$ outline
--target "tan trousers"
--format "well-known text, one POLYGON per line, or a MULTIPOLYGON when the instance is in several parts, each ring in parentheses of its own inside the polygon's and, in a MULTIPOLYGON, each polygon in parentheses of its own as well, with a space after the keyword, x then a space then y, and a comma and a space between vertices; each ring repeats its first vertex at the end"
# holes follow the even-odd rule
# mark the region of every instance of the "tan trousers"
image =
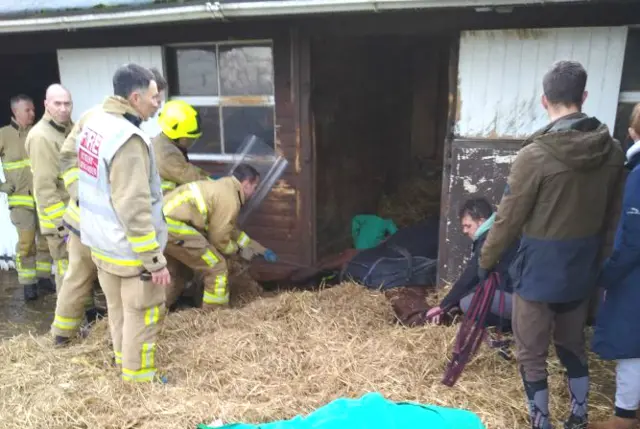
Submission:
POLYGON ((82 243, 80 237, 71 232, 68 239, 67 248, 69 259, 69 266, 61 285, 58 289, 55 315, 52 327, 52 332, 54 336, 70 337, 77 333, 84 317, 85 309, 92 308, 94 304, 93 295, 93 285, 97 277, 97 269, 91 257, 90 249, 82 243))
POLYGON ((21 207, 13 207, 10 212, 10 218, 18 233, 18 241, 16 245, 16 268, 18 275, 19 283, 23 285, 35 284, 38 278, 50 278, 52 270, 52 261, 47 242, 40 234, 37 224, 37 216, 35 211, 21 207))
POLYGON ((122 377, 124 381, 145 382, 153 381, 157 371, 155 362, 156 342, 165 313, 165 288, 154 284, 150 281, 142 281, 138 276, 127 278, 117 276, 98 268, 98 278, 106 297, 108 310, 108 317, 116 362, 122 366, 122 377))
POLYGON ((45 235, 50 253, 56 270, 55 275, 56 289, 58 292, 60 288, 68 267, 68 256, 65 239, 57 235, 45 235))
POLYGON ((172 274, 172 286, 167 290, 167 306, 172 305, 181 294, 184 288, 184 277, 178 274, 180 264, 184 264, 198 275, 203 276, 204 286, 204 291, 202 299, 202 309, 212 309, 229 304, 228 271, 225 259, 208 241, 205 237, 199 234, 186 237, 182 236, 178 237, 170 234, 165 253, 168 257, 168 266, 172 274), (176 242, 184 242, 181 246, 176 242), (173 277, 174 272, 177 277, 173 277))

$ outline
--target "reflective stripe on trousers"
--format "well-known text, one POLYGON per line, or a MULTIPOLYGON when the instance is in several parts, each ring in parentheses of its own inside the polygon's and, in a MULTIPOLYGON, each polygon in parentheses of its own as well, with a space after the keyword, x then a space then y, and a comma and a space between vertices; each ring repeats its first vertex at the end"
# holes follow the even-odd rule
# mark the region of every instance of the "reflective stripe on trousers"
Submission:
POLYGON ((13 194, 8 197, 8 203, 9 207, 22 207, 35 208, 35 201, 33 197, 29 195, 13 194))
POLYGON ((20 160, 11 162, 2 163, 4 164, 2 166, 4 171, 7 171, 25 168, 32 166, 29 159, 22 159, 24 160, 20 160))
POLYGON ((52 264, 47 262, 36 261, 36 270, 39 272, 46 273, 50 276, 52 269, 52 264))
POLYGON ((229 303, 229 293, 227 287, 228 279, 227 274, 221 274, 216 276, 215 280, 214 289, 213 293, 209 292, 205 289, 203 296, 203 303, 213 305, 223 305, 229 303))
MULTIPOLYGON (((155 364, 156 343, 142 343, 141 356, 141 364, 139 370, 133 370, 122 367, 122 378, 124 381, 143 382, 148 382, 152 381, 157 371, 155 364)), ((144 322, 145 326, 157 325, 162 318, 162 310, 158 305, 145 310, 144 322)), ((118 358, 116 351, 116 363, 118 358)))
POLYGON ((36 273, 35 269, 23 269, 21 258, 18 253, 16 256, 16 269, 18 273, 19 279, 25 282, 33 280, 35 283, 36 273))
POLYGON ((61 330, 70 331, 76 331, 80 326, 83 318, 68 318, 57 315, 54 316, 53 326, 61 330))

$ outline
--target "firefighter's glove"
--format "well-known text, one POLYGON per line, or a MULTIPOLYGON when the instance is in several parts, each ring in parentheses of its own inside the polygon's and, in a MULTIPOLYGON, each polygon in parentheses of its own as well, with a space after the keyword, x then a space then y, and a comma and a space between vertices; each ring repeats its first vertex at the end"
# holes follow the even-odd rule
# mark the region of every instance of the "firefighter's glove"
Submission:
POLYGON ((15 187, 14 185, 6 182, 1 184, 0 185, 0 192, 7 193, 5 194, 10 195, 14 193, 16 188, 15 187))
POLYGON ((479 283, 483 283, 488 279, 489 275, 489 270, 479 267, 477 272, 479 283))
POLYGON ((274 253, 271 249, 267 249, 264 254, 263 256, 266 261, 272 263, 276 262, 278 259, 278 258, 275 252, 274 253))

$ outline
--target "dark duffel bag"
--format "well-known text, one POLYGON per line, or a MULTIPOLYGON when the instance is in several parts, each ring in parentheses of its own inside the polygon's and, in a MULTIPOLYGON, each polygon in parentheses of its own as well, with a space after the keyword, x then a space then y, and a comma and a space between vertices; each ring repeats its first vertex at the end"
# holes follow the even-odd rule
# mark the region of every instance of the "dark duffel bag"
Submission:
POLYGON ((352 280, 372 289, 383 290, 409 285, 418 286, 431 286, 435 284, 437 273, 437 260, 421 256, 412 256, 405 248, 395 245, 379 246, 375 248, 365 250, 356 255, 345 267, 341 273, 341 281, 352 280))

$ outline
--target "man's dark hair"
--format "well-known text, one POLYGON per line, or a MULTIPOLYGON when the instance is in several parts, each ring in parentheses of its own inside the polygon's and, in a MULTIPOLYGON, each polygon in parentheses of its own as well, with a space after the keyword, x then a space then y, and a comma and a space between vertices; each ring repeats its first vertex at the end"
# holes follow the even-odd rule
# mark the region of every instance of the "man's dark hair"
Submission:
POLYGON ((246 180, 252 183, 256 181, 261 176, 256 169, 250 165, 246 164, 241 164, 234 170, 233 175, 238 181, 242 182, 246 180))
POLYGON ((27 95, 23 94, 18 94, 10 98, 10 107, 12 108, 17 104, 22 101, 27 101, 33 103, 33 99, 27 95))
POLYGON ((493 209, 490 203, 484 198, 467 199, 461 208, 460 207, 459 214, 460 219, 467 215, 471 217, 475 221, 482 219, 488 219, 493 213, 493 209))
POLYGON ((587 80, 587 73, 583 66, 578 62, 565 60, 554 63, 551 68, 545 75, 543 79, 543 87, 544 93, 550 103, 556 105, 564 105, 568 107, 574 106, 581 107, 587 80))
POLYGON ((154 67, 152 67, 148 70, 150 70, 154 77, 154 81, 156 82, 157 86, 159 92, 166 90, 168 85, 166 80, 158 68, 154 67))
POLYGON ((145 90, 149 87, 150 81, 154 80, 153 73, 148 69, 137 64, 129 63, 118 68, 113 77, 113 85, 114 95, 127 98, 134 92, 138 90, 145 90))

